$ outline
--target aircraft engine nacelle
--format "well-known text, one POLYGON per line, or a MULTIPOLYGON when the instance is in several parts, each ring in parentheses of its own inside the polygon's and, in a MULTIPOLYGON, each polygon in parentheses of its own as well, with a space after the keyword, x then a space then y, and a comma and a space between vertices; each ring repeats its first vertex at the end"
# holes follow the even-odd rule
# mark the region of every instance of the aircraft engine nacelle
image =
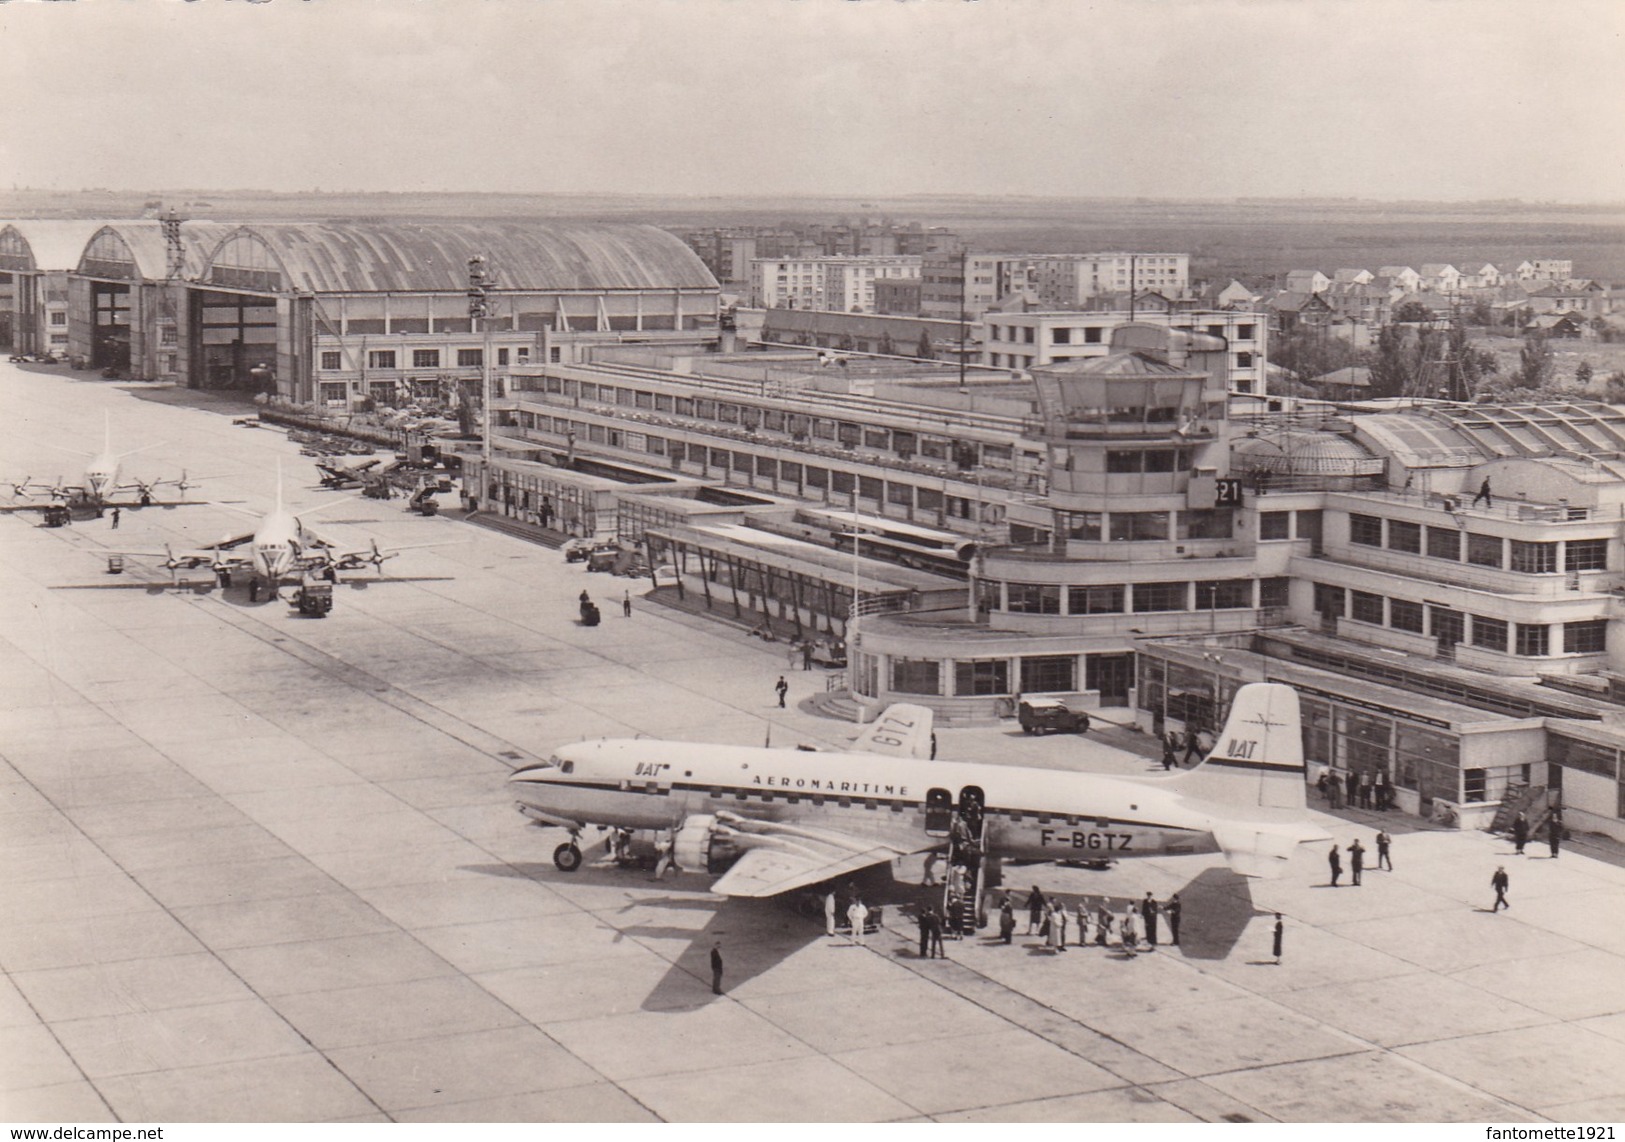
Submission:
POLYGON ((956 543, 954 547, 955 556, 960 562, 967 563, 973 562, 979 550, 979 545, 976 540, 966 539, 956 543))
POLYGON ((718 827, 715 817, 707 814, 688 817, 675 835, 673 857, 679 867, 688 870, 701 870, 709 868, 713 839, 718 827))
POLYGON ((687 871, 716 872, 738 858, 741 850, 732 842, 732 832, 727 825, 719 824, 712 814, 689 816, 675 835, 673 856, 678 866, 687 871))

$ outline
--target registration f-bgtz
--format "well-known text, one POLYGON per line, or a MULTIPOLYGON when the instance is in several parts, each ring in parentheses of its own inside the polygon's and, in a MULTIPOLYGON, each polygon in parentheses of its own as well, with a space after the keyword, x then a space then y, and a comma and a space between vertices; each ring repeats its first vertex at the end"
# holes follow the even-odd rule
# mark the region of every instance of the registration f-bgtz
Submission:
POLYGON ((509 778, 522 812, 536 821, 569 829, 572 837, 554 853, 559 868, 572 872, 582 861, 576 837, 589 825, 671 831, 678 865, 703 870, 718 847, 740 856, 712 887, 722 895, 771 896, 905 856, 947 848, 955 816, 970 814, 980 825, 979 850, 992 858, 1075 860, 1081 852, 1114 858, 1220 852, 1235 872, 1254 877, 1279 877, 1297 844, 1329 836, 1308 820, 1297 695, 1286 685, 1262 683, 1241 687, 1215 749, 1198 768, 1164 777, 1110 777, 1031 767, 928 760, 931 712, 921 706, 892 706, 859 737, 854 751, 831 753, 634 739, 588 741, 559 748, 546 762, 522 768, 509 778))

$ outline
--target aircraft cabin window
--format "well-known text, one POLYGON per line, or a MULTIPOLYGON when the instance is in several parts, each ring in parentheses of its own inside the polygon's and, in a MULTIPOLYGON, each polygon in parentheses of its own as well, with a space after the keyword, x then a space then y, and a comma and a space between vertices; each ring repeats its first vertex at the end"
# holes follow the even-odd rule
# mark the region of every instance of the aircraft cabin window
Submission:
POLYGON ((569 760, 565 760, 560 763, 561 771, 566 774, 574 773, 574 762, 569 760))

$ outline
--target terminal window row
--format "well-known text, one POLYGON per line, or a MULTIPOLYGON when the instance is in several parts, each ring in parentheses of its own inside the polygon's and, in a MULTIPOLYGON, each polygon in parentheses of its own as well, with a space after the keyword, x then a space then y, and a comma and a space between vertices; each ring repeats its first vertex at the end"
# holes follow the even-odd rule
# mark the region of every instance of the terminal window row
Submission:
POLYGON ((1288 603, 1289 579, 1282 577, 1204 581, 1180 581, 1077 585, 1004 583, 1005 610, 1010 613, 1076 615, 1197 611, 1285 607, 1288 603))
POLYGON ((1314 587, 1314 608, 1320 616, 1354 621, 1432 637, 1451 644, 1460 643, 1522 657, 1543 657, 1555 654, 1605 654, 1607 619, 1587 620, 1557 624, 1532 624, 1516 623, 1409 600, 1389 598, 1374 593, 1317 583, 1314 587), (1560 632, 1561 648, 1557 646, 1552 631, 1560 632))
POLYGON ((1573 539, 1564 541, 1524 541, 1443 527, 1353 513, 1349 514, 1349 540, 1352 545, 1387 548, 1391 550, 1524 573, 1538 574, 1575 571, 1608 570, 1608 538, 1573 539))
POLYGON ((1159 541, 1233 538, 1234 514, 1230 509, 1201 509, 1173 512, 1055 512, 1057 531, 1067 538, 1082 541, 1159 541))
POLYGON ((978 447, 976 442, 929 436, 909 430, 870 425, 700 397, 667 394, 549 376, 542 379, 543 391, 551 394, 742 427, 751 431, 764 430, 784 433, 795 439, 833 440, 844 447, 864 447, 893 451, 899 455, 955 462, 966 468, 979 462, 1008 463, 1014 459, 1013 445, 985 442, 978 447))
POLYGON ((1012 688, 1012 663, 1008 658, 951 661, 945 664, 943 660, 892 656, 888 658, 890 691, 903 694, 944 696, 944 682, 951 678, 954 696, 1001 696, 1013 693, 1065 693, 1079 690, 1079 655, 1026 656, 1016 660, 1015 675, 1020 684, 1012 688))

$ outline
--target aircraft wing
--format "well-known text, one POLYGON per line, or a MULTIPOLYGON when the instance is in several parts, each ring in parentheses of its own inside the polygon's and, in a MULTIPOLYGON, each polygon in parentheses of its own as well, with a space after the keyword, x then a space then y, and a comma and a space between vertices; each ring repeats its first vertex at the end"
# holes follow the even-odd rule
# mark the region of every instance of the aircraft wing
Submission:
POLYGON ((859 852, 822 860, 802 855, 766 849, 753 849, 747 852, 712 886, 711 891, 724 896, 769 897, 851 873, 863 868, 891 860, 900 854, 887 847, 879 846, 859 852))
POLYGON ((720 833, 745 851, 733 867, 713 884, 711 891, 726 896, 768 897, 814 884, 943 844, 939 838, 919 837, 917 843, 897 844, 852 836, 837 831, 743 818, 721 811, 716 815, 720 833))
POLYGON ((1241 875, 1263 879, 1278 879, 1285 871, 1298 843, 1330 839, 1330 833, 1310 824, 1287 824, 1251 823, 1238 821, 1233 823, 1214 823, 1212 830, 1214 838, 1232 870, 1241 875))
POLYGON ((932 742, 933 710, 922 705, 899 703, 888 707, 858 735, 853 744, 855 749, 876 754, 908 758, 929 759, 933 756, 932 742))
POLYGON ((323 567, 330 565, 340 570, 356 570, 370 565, 381 572, 383 562, 409 550, 462 545, 470 541, 464 539, 389 546, 381 547, 375 542, 366 547, 339 549, 322 538, 308 549, 311 566, 323 567))

